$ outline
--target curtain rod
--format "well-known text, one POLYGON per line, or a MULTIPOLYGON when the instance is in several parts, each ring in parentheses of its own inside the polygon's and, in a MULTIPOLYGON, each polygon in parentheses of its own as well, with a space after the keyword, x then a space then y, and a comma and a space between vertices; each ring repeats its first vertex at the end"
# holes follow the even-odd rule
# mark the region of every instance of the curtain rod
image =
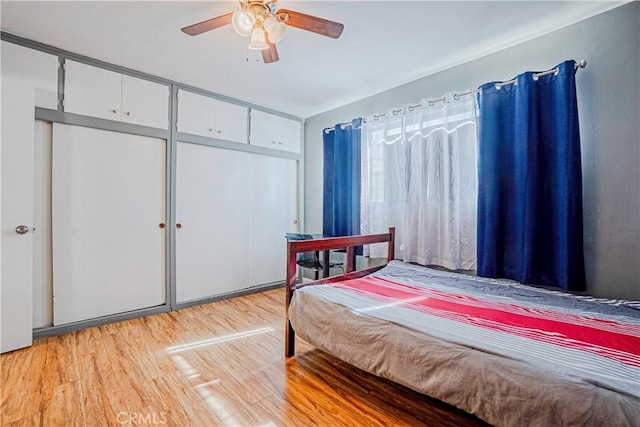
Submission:
MULTIPOLYGON (((393 115, 396 116, 401 113, 405 113, 405 109, 409 111, 420 108, 425 106, 421 104, 417 104, 415 105, 409 105, 403 108, 399 108, 390 110, 393 115)), ((478 93, 480 90, 471 90, 463 92, 453 94, 453 99, 458 100, 463 96, 478 93)), ((429 99, 427 102, 427 106, 431 107, 432 106, 439 102, 445 102, 447 99, 446 95, 444 95, 440 98, 434 99, 429 99)), ((387 115, 387 113, 382 113, 380 114, 374 114, 372 119, 377 120, 387 115)), ((365 123, 368 121, 364 118, 363 121, 365 123)))
MULTIPOLYGON (((550 70, 538 73, 533 73, 533 79, 536 80, 540 77, 551 74, 557 74, 560 68, 556 67, 550 70)), ((496 88, 499 89, 504 86, 505 86, 517 83, 517 79, 507 81, 496 83, 496 88)), ((574 63, 574 69, 585 68, 587 64, 586 60, 582 60, 574 63)))
POLYGON ((323 131, 323 132, 329 134, 332 130, 333 132, 338 125, 343 131, 346 127, 352 126, 352 122, 347 122, 343 123, 339 123, 331 127, 324 128, 323 131))
MULTIPOLYGON (((405 109, 411 111, 417 108, 423 107, 422 103, 414 105, 409 105, 403 108, 392 109, 391 112, 395 117, 400 113, 404 113, 405 109)), ((550 74, 559 72, 558 66, 553 69, 533 74, 533 78, 536 80, 540 77, 550 74)), ((462 96, 479 93, 479 89, 457 93, 453 93, 454 100, 459 100, 462 96)), ((427 106, 432 106, 439 102, 445 102, 447 99, 445 94, 441 98, 433 99, 427 101, 427 106)), ((585 68, 588 63, 584 59, 578 62, 575 62, 574 67, 576 69, 581 68, 585 68)), ((500 87, 516 83, 516 79, 498 83, 495 86, 500 87)), ((387 113, 382 113, 380 114, 374 114, 372 119, 377 120, 387 115, 387 113)), ((339 125, 343 129, 347 126, 351 125, 351 123, 340 123, 339 125)), ((328 133, 336 128, 335 127, 331 127, 323 130, 328 133)), ((367 119, 363 119, 362 122, 366 123, 367 119)))

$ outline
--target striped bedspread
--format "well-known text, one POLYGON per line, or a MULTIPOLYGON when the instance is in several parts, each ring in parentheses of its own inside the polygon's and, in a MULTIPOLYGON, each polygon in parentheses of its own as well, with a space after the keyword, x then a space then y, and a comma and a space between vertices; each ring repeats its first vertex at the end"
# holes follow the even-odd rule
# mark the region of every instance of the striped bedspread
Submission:
POLYGON ((394 261, 378 272, 362 278, 321 286, 310 286, 302 290, 324 300, 347 307, 356 314, 382 319, 446 341, 531 364, 542 370, 570 376, 619 393, 640 397, 640 302, 607 300, 579 296, 522 285, 508 281, 479 278, 435 270, 394 261))

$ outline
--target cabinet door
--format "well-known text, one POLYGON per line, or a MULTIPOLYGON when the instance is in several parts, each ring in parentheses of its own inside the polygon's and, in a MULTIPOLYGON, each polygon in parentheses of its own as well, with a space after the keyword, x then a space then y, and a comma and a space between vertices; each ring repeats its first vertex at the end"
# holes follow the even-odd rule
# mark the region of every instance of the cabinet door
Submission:
POLYGON ((295 160, 252 154, 251 159, 251 215, 250 219, 251 285, 257 285, 285 280, 286 266, 286 241, 285 236, 287 232, 297 231, 297 164, 295 160))
POLYGON ((178 96, 177 130, 181 132, 210 137, 215 137, 215 120, 216 100, 208 97, 185 91, 179 89, 178 96))
POLYGON ((176 220, 183 226, 176 230, 176 298, 179 303, 213 296, 250 287, 249 266, 252 260, 249 249, 249 217, 254 214, 251 210, 250 195, 247 189, 251 186, 249 157, 248 153, 179 142, 177 149, 176 220))
POLYGON ((158 226, 165 218, 165 140, 55 123, 53 130, 52 210, 54 322, 57 325, 165 304, 165 229, 158 226))
POLYGON ((248 143, 248 109, 241 106, 216 100, 215 105, 215 137, 221 139, 235 142, 244 143, 248 143))
POLYGON ((251 114, 250 139, 250 144, 268 148, 277 149, 277 131, 276 124, 273 123, 276 116, 258 110, 252 109, 251 114))
POLYGON ((278 128, 278 141, 279 149, 293 152, 300 153, 301 139, 301 126, 300 122, 284 118, 280 118, 276 121, 278 128))
POLYGON ((299 153, 300 151, 300 135, 301 131, 300 122, 292 120, 257 110, 252 110, 251 115, 251 127, 250 144, 275 149, 299 153))
POLYGON ((169 98, 170 94, 168 86, 144 80, 126 75, 122 75, 122 121, 129 123, 153 127, 158 128, 167 129, 169 120, 169 98))
POLYGON ((65 112, 73 113, 112 120, 121 120, 121 103, 122 75, 99 68, 71 61, 66 61, 65 84, 65 112))

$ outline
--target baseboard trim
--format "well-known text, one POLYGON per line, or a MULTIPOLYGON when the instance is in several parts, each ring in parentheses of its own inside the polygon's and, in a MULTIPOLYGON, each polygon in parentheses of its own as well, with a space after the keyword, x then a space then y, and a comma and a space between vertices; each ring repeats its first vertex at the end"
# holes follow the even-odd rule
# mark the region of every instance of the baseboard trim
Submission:
POLYGON ((158 306, 125 312, 76 322, 60 325, 38 328, 33 330, 33 339, 43 338, 67 333, 89 328, 142 317, 155 314, 169 312, 171 308, 167 305, 158 306))
POLYGON ((233 298, 250 294, 263 292, 269 290, 284 287, 284 282, 275 282, 270 284, 259 285, 244 289, 239 291, 235 291, 204 298, 178 303, 174 306, 174 310, 190 307, 233 298))

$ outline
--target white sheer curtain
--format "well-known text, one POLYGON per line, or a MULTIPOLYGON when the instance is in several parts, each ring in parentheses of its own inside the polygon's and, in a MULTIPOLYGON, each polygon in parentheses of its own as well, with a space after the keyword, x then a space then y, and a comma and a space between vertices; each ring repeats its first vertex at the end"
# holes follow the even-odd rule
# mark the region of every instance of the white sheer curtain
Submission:
MULTIPOLYGON (((390 226, 396 227, 396 257, 405 261, 428 265, 439 265, 447 268, 472 270, 476 268, 477 187, 476 183, 477 143, 477 107, 474 95, 465 95, 456 100, 453 94, 446 94, 446 102, 421 101, 423 108, 405 108, 404 113, 388 113, 383 117, 368 117, 363 127, 362 160, 361 233, 385 232, 390 226)), ((385 248, 372 246, 364 251, 373 257, 386 257, 385 248)))

